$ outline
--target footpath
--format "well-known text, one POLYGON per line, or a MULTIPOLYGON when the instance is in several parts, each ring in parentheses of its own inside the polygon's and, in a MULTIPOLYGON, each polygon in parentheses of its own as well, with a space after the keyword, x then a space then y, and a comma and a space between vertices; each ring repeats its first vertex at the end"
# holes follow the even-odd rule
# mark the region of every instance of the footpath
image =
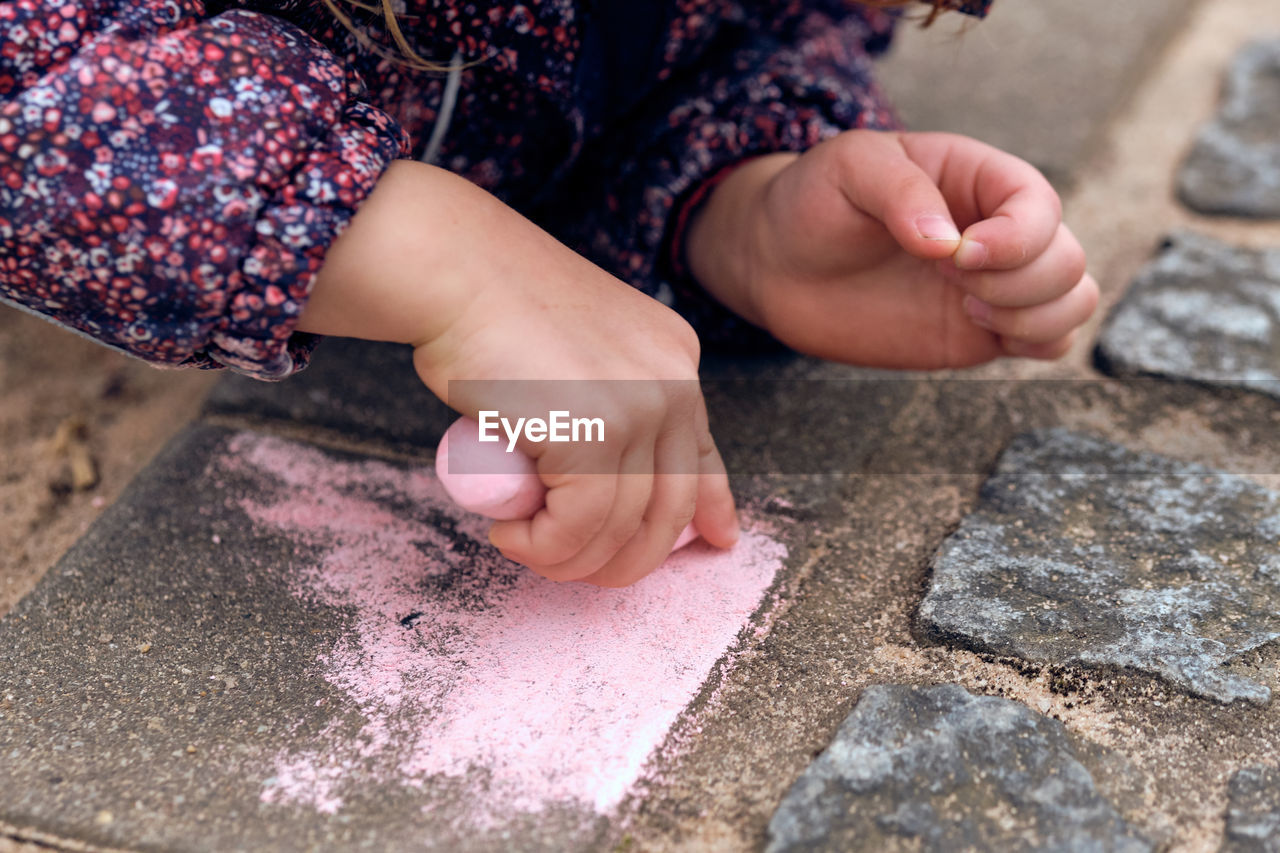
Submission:
POLYGON ((695 543, 635 587, 617 591, 548 583, 505 561, 487 544, 485 522, 452 506, 432 472, 431 453, 452 415, 418 384, 403 349, 329 340, 310 369, 280 386, 223 377, 194 417, 0 623, 0 852, 48 850, 1180 850, 1280 850, 1280 458, 1280 6, 1272 0, 1002 2, 990 21, 964 31, 905 32, 883 75, 913 125, 969 132, 1022 154, 1053 178, 1106 296, 1098 317, 1066 360, 1048 365, 1012 361, 965 373, 910 375, 855 370, 784 355, 705 359, 710 416, 744 513, 745 537, 730 553, 695 543))

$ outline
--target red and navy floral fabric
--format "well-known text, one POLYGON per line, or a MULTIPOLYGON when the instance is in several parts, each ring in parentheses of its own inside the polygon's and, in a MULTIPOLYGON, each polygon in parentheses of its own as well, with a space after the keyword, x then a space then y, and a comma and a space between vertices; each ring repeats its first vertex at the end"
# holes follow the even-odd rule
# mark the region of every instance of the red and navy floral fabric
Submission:
MULTIPOLYGON (((293 329, 325 254, 393 158, 422 156, 446 87, 443 75, 407 69, 336 24, 320 0, 0 0, 0 300, 49 317, 112 346, 161 364, 229 367, 260 378, 279 379, 303 367, 316 340, 293 329)), ((887 44, 892 18, 842 0, 666 0, 634 5, 606 0, 405 0, 401 26, 420 54, 446 63, 455 56, 467 62, 455 111, 435 162, 494 192, 613 272, 685 313, 709 331, 731 329, 732 322, 678 275, 666 254, 674 211, 708 177, 751 154, 805 148, 846 128, 895 126, 891 111, 871 79, 869 54, 887 44)), ((983 15, 990 0, 948 0, 952 8, 983 15)))

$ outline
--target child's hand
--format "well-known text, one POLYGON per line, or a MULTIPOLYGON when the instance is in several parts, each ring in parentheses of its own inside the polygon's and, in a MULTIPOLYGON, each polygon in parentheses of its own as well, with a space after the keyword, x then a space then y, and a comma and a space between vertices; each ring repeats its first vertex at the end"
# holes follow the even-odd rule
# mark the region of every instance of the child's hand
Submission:
POLYGON ((688 238, 689 263, 695 277, 725 305, 794 348, 824 358, 870 366, 928 369, 969 366, 1007 355, 1053 359, 1070 348, 1075 330, 1091 316, 1098 302, 1098 286, 1085 271, 1084 251, 1061 221, 1060 199, 1039 172, 1023 161, 975 140, 953 135, 850 131, 800 154, 767 155, 737 168, 717 189, 692 224, 688 238))
POLYGON ((507 556, 552 579, 584 579, 601 585, 618 586, 635 582, 665 560, 682 528, 691 520, 712 543, 726 548, 738 538, 732 498, 709 428, 697 372, 699 346, 692 328, 673 311, 615 279, 523 221, 511 230, 490 235, 501 248, 490 260, 484 290, 445 332, 415 349, 415 362, 425 383, 440 395, 447 391, 447 378, 592 380, 550 383, 544 399, 540 383, 512 383, 505 390, 478 383, 454 384, 449 405, 469 414, 495 408, 513 420, 518 416, 546 417, 550 409, 604 418, 606 443, 598 446, 522 442, 519 448, 534 458, 547 488, 546 508, 530 520, 497 522, 489 538, 507 556))
POLYGON ((489 538, 504 554, 549 578, 615 586, 631 584, 662 564, 680 531, 692 520, 711 544, 729 548, 739 534, 725 470, 711 437, 697 373, 699 346, 694 330, 674 312, 599 269, 478 188, 443 171, 413 163, 396 164, 365 203, 347 231, 330 249, 300 329, 412 343, 416 370, 431 390, 465 415, 495 409, 505 417, 546 417, 551 409, 605 419, 605 444, 520 442, 519 448, 535 459, 548 490, 545 508, 530 520, 496 522, 489 538), (591 381, 460 383, 449 389, 450 380, 549 380, 591 381))

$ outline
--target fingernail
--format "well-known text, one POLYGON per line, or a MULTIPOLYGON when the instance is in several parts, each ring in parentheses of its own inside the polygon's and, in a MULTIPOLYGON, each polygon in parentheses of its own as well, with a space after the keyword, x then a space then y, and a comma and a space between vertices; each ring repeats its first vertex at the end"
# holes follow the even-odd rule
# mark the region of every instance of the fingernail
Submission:
POLYGON ((959 241, 961 236, 955 225, 951 221, 944 217, 936 215, 927 215, 918 218, 915 223, 918 235, 924 239, 944 241, 959 241))
POLYGON ((974 240, 964 239, 952 258, 956 266, 962 269, 979 269, 988 261, 989 251, 985 245, 974 240))
POLYGON ((966 295, 963 301, 963 309, 974 324, 984 328, 990 328, 993 310, 991 306, 971 295, 966 295))

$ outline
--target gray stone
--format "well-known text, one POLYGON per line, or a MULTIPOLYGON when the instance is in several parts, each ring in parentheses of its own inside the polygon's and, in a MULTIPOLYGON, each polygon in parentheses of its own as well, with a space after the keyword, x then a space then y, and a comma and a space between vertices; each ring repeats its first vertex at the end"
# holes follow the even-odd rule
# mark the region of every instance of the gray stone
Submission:
POLYGON ((1202 129, 1179 177, 1179 196, 1190 207, 1203 213, 1256 217, 1280 217, 1280 38, 1251 44, 1241 51, 1227 73, 1219 115, 1202 129))
POLYGON ((921 626, 932 636, 983 651, 1051 664, 1128 668, 1153 674, 1192 693, 1224 702, 1268 703, 1270 689, 1223 667, 1235 658, 1280 637, 1280 496, 1240 477, 1161 456, 1135 452, 1097 438, 1056 429, 1020 435, 1001 458, 993 475, 983 486, 978 507, 940 548, 919 614, 921 626))
POLYGON ((1231 779, 1228 790, 1229 801, 1227 814, 1226 837, 1221 853, 1280 853, 1280 769, 1268 767, 1253 767, 1240 770, 1231 779))
POLYGON ((1190 232, 1182 232, 1168 239, 1160 253, 1141 271, 1101 332, 1096 358, 1102 370, 1119 376, 1154 375, 1231 387, 1242 387, 1280 397, 1280 249, 1255 251, 1236 247, 1190 232))
POLYGON ((868 687, 832 742, 793 785, 770 822, 768 851, 805 850, 874 851, 892 850, 1145 851, 1154 848, 1100 793, 1075 741, 1060 723, 1007 699, 971 694, 956 684, 925 687, 894 685, 868 687))

